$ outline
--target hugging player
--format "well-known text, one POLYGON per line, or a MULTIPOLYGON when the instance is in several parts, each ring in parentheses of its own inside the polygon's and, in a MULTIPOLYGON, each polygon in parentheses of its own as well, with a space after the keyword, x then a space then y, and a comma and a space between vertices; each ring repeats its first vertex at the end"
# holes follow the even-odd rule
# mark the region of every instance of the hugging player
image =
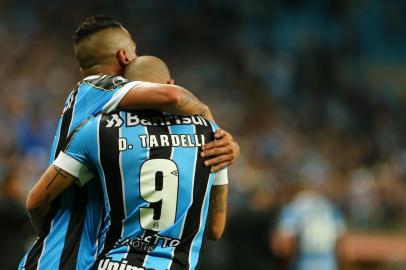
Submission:
MULTIPOLYGON (((216 124, 200 116, 179 116, 152 110, 139 110, 130 112, 118 111, 89 118, 77 128, 64 148, 33 189, 31 197, 38 209, 46 209, 58 195, 75 182, 80 186, 99 179, 78 177, 85 166, 98 175, 103 189, 105 216, 100 236, 97 269, 195 269, 198 263, 200 250, 203 241, 207 217, 209 216, 208 235, 210 239, 220 239, 225 226, 228 185, 227 168, 215 173, 203 164, 205 159, 200 155, 203 143, 214 140, 213 134, 219 128, 216 124)), ((131 74, 132 66, 139 70, 145 68, 151 69, 147 74, 154 74, 154 70, 158 71, 166 68, 163 62, 153 57, 145 57, 131 64, 127 70, 131 74)), ((169 72, 163 73, 157 72, 156 79, 170 81, 169 72)), ((31 219, 35 222, 41 214, 31 210, 31 219)), ((144 78, 135 77, 139 80, 144 78)))
MULTIPOLYGON (((127 80, 120 76, 124 74, 124 69, 129 63, 137 58, 135 51, 135 43, 126 29, 118 22, 108 17, 102 16, 94 16, 85 20, 76 31, 74 37, 74 44, 75 54, 80 66, 81 73, 85 77, 69 95, 59 122, 50 158, 50 164, 56 158, 66 142, 69 136, 87 117, 103 112, 110 112, 116 109, 128 110, 135 109, 156 109, 176 114, 189 115, 202 114, 210 117, 210 112, 207 107, 198 100, 188 91, 180 86, 127 80)), ((47 215, 41 218, 41 224, 37 223, 38 238, 33 246, 21 261, 19 269, 81 269, 90 269, 94 264, 100 224, 94 224, 94 220, 101 220, 103 211, 100 194, 94 191, 101 190, 100 183, 96 181, 92 181, 82 188, 72 186, 62 193, 45 211, 47 215)), ((211 160, 216 170, 233 161, 239 155, 239 150, 229 133, 216 133, 220 140, 207 145, 207 154, 221 154, 211 160), (216 151, 210 147, 219 146, 216 151)), ((28 205, 29 209, 34 205, 28 205)))

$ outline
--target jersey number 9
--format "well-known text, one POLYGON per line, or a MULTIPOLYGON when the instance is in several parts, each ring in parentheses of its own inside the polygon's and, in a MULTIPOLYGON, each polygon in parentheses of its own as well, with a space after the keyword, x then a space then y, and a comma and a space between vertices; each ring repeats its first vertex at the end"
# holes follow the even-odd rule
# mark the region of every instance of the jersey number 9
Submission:
POLYGON ((146 202, 150 203, 149 207, 144 207, 140 208, 140 224, 143 229, 147 230, 160 231, 174 224, 176 219, 176 214, 178 191, 178 181, 179 183, 178 169, 176 164, 173 160, 165 159, 150 159, 143 163, 140 170, 140 195, 146 202))

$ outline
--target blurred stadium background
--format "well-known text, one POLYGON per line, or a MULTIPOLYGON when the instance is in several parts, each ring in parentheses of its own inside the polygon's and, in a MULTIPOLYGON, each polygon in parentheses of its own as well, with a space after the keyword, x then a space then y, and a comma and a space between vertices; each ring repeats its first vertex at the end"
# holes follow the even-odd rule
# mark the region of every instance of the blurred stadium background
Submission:
POLYGON ((267 0, 244 1, 228 0, 126 1, 0 0, 0 151, 0 207, 1 261, 17 262, 33 236, 24 208, 25 196, 47 164, 52 138, 65 98, 81 77, 73 55, 71 37, 76 26, 86 17, 96 14, 110 15, 123 22, 136 41, 139 55, 153 54, 166 60, 177 83, 193 91, 211 107, 220 125, 234 134, 241 147, 241 159, 230 170, 231 187, 229 221, 224 239, 214 244, 208 244, 204 255, 205 269, 249 269, 254 261, 257 269, 285 269, 270 248, 270 236, 277 220, 280 209, 298 189, 317 185, 344 213, 348 229, 343 255, 344 269, 406 269, 406 124, 406 6, 406 1, 350 0, 271 1, 267 0))

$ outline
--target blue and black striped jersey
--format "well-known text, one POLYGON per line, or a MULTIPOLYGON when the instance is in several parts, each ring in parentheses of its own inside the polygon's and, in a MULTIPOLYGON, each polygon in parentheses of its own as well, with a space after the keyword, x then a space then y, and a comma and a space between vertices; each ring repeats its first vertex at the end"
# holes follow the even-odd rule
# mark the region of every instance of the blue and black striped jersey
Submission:
MULTIPOLYGON (((48 223, 39 236, 33 246, 21 261, 19 269, 33 270, 62 269, 89 269, 94 263, 96 251, 96 242, 103 209, 100 196, 91 191, 101 189, 96 180, 84 188, 72 187, 62 194, 61 198, 53 204, 48 223)), ((90 76, 79 82, 76 88, 71 92, 66 101, 58 125, 50 156, 50 163, 57 156, 69 135, 82 122, 88 117, 103 112, 108 112, 115 109, 123 97, 129 90, 144 82, 131 82, 119 76, 105 76, 90 76)))
MULTIPOLYGON (((204 160, 200 156, 201 146, 207 142, 212 140, 216 125, 199 116, 176 116, 154 111, 139 111, 135 112, 120 112, 94 117, 76 131, 69 140, 65 149, 60 154, 54 164, 76 177, 84 164, 92 169, 99 175, 103 192, 106 215, 101 229, 98 269, 124 269, 128 266, 132 269, 195 269, 198 261, 206 223, 211 185, 227 183, 226 170, 216 174, 210 172, 210 168, 204 166, 204 160)), ((80 185, 85 184, 79 180, 80 185)))

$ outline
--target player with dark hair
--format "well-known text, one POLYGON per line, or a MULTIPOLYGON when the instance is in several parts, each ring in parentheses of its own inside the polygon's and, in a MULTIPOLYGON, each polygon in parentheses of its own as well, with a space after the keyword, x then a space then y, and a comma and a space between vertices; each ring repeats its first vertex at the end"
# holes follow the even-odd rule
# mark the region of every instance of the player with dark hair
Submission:
MULTIPOLYGON (((157 111, 138 110, 131 112, 117 112, 92 117, 80 125, 70 137, 67 144, 30 193, 27 203, 34 224, 41 224, 44 216, 51 203, 65 189, 75 182, 80 186, 95 179, 78 177, 85 164, 99 175, 103 190, 106 216, 103 223, 100 238, 99 262, 95 269, 193 269, 197 266, 205 229, 207 215, 210 211, 208 234, 210 239, 220 239, 225 225, 227 200, 227 169, 223 169, 217 173, 211 173, 209 168, 204 166, 204 159, 200 155, 200 146, 214 139, 213 135, 218 126, 200 116, 178 116, 157 111)), ((126 70, 131 74, 132 66, 136 67, 135 79, 148 79, 140 75, 139 70, 146 70, 150 80, 159 82, 172 81, 165 65, 161 60, 153 57, 143 57, 126 70)))
MULTIPOLYGON (((117 109, 129 110, 134 109, 156 109, 174 114, 191 115, 202 115, 210 119, 211 115, 210 110, 188 91, 180 86, 136 81, 130 81, 121 77, 126 66, 137 57, 135 50, 136 46, 129 33, 120 23, 106 16, 93 16, 80 25, 74 36, 74 51, 79 63, 81 72, 85 77, 70 94, 67 99, 59 123, 51 152, 50 163, 54 160, 65 144, 68 137, 85 118, 103 112, 107 113, 117 109)), ((34 245, 23 259, 19 268, 28 270, 35 269, 89 269, 89 265, 93 265, 99 226, 87 221, 100 220, 103 213, 98 192, 101 188, 97 181, 93 181, 83 188, 72 187, 65 191, 60 198, 53 203, 47 217, 43 221, 42 226, 37 226, 38 238, 34 245)), ((230 135, 224 131, 215 133, 219 140, 205 146, 206 155, 218 155, 207 162, 207 166, 215 165, 212 170, 217 170, 231 163, 239 154, 239 148, 230 135)))

